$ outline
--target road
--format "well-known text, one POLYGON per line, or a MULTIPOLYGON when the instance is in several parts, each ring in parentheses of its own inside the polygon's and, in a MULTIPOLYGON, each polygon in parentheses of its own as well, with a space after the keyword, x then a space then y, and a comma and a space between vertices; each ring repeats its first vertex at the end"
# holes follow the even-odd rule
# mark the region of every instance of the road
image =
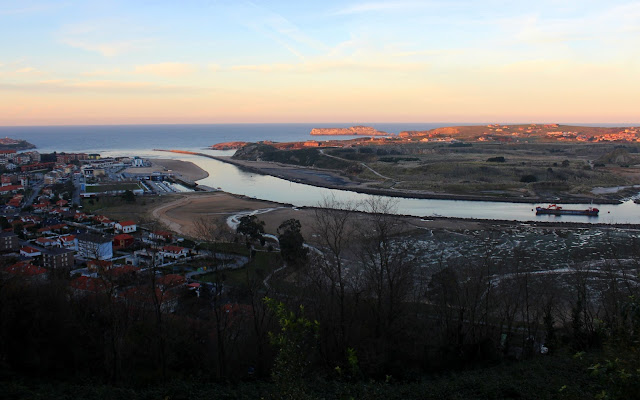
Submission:
POLYGON ((25 201, 23 207, 26 207, 32 205, 32 204, 35 199, 39 194, 44 184, 43 182, 39 182, 31 187, 32 192, 31 193, 25 201))
POLYGON ((84 178, 80 175, 75 175, 75 173, 73 177, 74 189, 72 197, 72 205, 80 206, 81 204, 80 195, 81 183, 84 182, 84 178))
MULTIPOLYGON (((361 165, 376 175, 384 179, 389 180, 394 180, 391 178, 383 175, 379 173, 373 169, 363 162, 360 162, 361 165)), ((320 149, 319 152, 323 155, 327 157, 328 157, 343 161, 351 162, 354 160, 350 160, 343 158, 331 155, 324 153, 324 149, 320 149)))

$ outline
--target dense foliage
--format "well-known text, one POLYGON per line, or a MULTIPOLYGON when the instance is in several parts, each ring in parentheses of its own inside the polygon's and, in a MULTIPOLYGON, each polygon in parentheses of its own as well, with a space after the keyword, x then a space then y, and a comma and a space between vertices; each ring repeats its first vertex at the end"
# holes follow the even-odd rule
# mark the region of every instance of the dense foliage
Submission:
MULTIPOLYGON (((41 281, 1 276, 0 286, 0 391, 16 398, 36 398, 49 389, 43 378, 65 383, 55 387, 51 398, 64 398, 66 392, 77 392, 76 398, 202 398, 219 396, 229 398, 549 398, 633 398, 638 392, 640 357, 637 347, 640 324, 637 245, 633 241, 587 250, 605 255, 601 264, 588 262, 578 253, 572 255, 571 272, 559 277, 539 268, 543 260, 533 260, 523 248, 499 249, 488 239, 484 254, 447 258, 438 253, 430 256, 439 259, 437 271, 428 275, 417 257, 416 243, 405 233, 401 219, 389 215, 391 204, 374 201, 363 206, 372 213, 361 219, 352 204, 316 209, 314 252, 304 251, 300 221, 286 220, 279 227, 281 257, 299 260, 296 268, 217 271, 200 292, 184 291, 174 307, 164 308, 153 290, 134 301, 125 301, 114 289, 134 283, 155 287, 156 275, 141 273, 118 282, 106 280, 104 291, 88 294, 72 289, 66 279, 41 281), (101 382, 116 385, 91 388, 81 382, 101 382)), ((241 230, 249 237, 261 235, 262 222, 255 218, 247 218, 241 230)))

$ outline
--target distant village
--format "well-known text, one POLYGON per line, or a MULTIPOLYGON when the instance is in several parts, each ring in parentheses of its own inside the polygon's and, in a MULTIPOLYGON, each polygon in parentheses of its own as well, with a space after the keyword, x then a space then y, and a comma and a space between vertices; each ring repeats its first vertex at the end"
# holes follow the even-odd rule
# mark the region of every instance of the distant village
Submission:
MULTIPOLYGON (((261 142, 282 150, 288 150, 308 148, 348 147, 367 145, 392 145, 433 142, 455 143, 460 142, 500 142, 504 143, 555 142, 581 142, 594 143, 609 142, 636 143, 640 142, 640 127, 608 128, 565 126, 554 124, 507 125, 499 124, 490 124, 485 126, 462 126, 438 128, 426 131, 403 131, 396 135, 376 130, 371 127, 333 128, 313 129, 310 134, 314 136, 328 135, 327 136, 354 134, 349 131, 357 129, 362 138, 348 139, 311 140, 296 142, 279 143, 268 141, 261 142), (364 137, 367 134, 371 136, 364 137)), ((220 143, 210 146, 216 150, 238 149, 249 143, 240 141, 220 143)))
MULTIPOLYGON (((131 300, 150 301, 145 294, 150 285, 141 283, 140 278, 146 270, 154 274, 158 268, 171 266, 204 255, 194 249, 194 244, 161 229, 142 229, 136 220, 115 221, 103 215, 83 211, 82 198, 91 203, 106 197, 117 197, 125 201, 133 201, 147 193, 158 194, 189 190, 169 172, 148 169, 149 163, 139 157, 101 158, 99 154, 71 153, 40 154, 35 151, 18 153, 14 150, 2 150, 0 154, 1 185, 0 190, 0 256, 2 260, 0 272, 9 278, 25 279, 35 283, 56 279, 66 281, 74 294, 81 296, 108 292, 117 297, 131 300)), ((154 278, 156 289, 163 294, 163 308, 174 307, 180 297, 199 290, 200 283, 189 283, 186 275, 166 273, 154 278)))

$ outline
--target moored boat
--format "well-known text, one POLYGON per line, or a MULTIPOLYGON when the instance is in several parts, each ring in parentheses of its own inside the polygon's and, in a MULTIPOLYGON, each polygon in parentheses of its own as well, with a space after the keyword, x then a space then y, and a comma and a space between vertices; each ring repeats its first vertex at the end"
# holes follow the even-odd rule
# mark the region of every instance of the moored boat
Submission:
POLYGON ((579 215, 594 216, 598 216, 599 212, 599 208, 590 207, 586 209, 564 209, 563 207, 553 204, 546 207, 536 207, 536 215, 544 214, 557 215, 579 215))

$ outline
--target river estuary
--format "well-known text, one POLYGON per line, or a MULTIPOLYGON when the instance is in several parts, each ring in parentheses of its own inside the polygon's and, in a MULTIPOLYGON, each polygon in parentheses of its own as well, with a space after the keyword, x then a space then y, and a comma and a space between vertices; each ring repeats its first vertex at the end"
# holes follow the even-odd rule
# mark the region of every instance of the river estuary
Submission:
MULTIPOLYGON (((227 192, 297 206, 317 206, 323 198, 332 197, 340 201, 361 201, 371 197, 370 195, 341 190, 322 188, 293 182, 270 176, 244 171, 235 166, 202 156, 183 154, 153 152, 144 155, 157 158, 169 158, 193 162, 209 173, 208 177, 197 182, 198 184, 221 189, 227 192)), ((640 206, 629 200, 619 205, 598 205, 600 212, 599 217, 571 216, 535 215, 534 207, 542 204, 423 199, 395 198, 399 214, 426 217, 447 217, 525 221, 540 221, 621 224, 640 224, 640 206)), ((231 155, 234 151, 228 152, 209 150, 200 150, 203 154, 218 155, 231 155)), ((568 207, 579 209, 588 208, 590 204, 573 204, 568 207)))

